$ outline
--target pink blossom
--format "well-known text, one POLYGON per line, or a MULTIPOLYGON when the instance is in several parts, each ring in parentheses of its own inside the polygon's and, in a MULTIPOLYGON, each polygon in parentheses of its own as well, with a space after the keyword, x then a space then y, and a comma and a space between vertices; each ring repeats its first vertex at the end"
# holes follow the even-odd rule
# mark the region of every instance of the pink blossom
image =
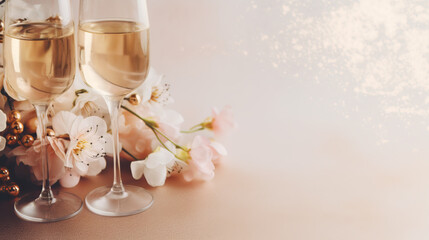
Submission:
POLYGON ((202 137, 201 140, 202 141, 204 145, 208 146, 212 152, 212 160, 214 164, 219 164, 222 158, 226 156, 227 156, 227 151, 225 147, 220 143, 208 138, 202 137))
MULTIPOLYGON (((139 119, 127 111, 123 111, 123 113, 120 119, 120 131, 119 131, 122 147, 139 159, 145 159, 152 151, 152 142, 154 137, 152 131, 145 125, 143 121, 139 119)), ((127 154, 122 151, 120 156, 128 160, 134 160, 127 154)))
MULTIPOLYGON (((49 175, 49 179, 51 185, 58 181, 64 174, 65 146, 65 140, 53 138, 48 138, 50 143, 47 148, 48 153, 49 175)), ((22 163, 31 167, 31 170, 35 177, 39 181, 43 180, 42 170, 41 149, 41 144, 40 140, 36 140, 32 147, 28 148, 20 146, 12 150, 8 155, 16 156, 17 164, 22 163)))
POLYGON ((202 136, 196 136, 193 141, 191 147, 190 153, 190 158, 188 162, 188 169, 183 173, 185 181, 200 180, 211 180, 214 176, 214 171, 215 167, 212 161, 213 157, 213 151, 209 144, 210 142, 208 139, 202 136))
POLYGON ((236 126, 233 115, 232 108, 231 106, 226 106, 219 112, 216 107, 212 109, 212 118, 211 125, 208 127, 211 128, 216 135, 222 135, 235 128, 236 126))
POLYGON ((210 148, 211 148, 213 155, 213 156, 212 160, 214 164, 219 164, 223 157, 224 157, 227 155, 227 151, 225 147, 221 144, 219 142, 211 141, 207 140, 210 148))

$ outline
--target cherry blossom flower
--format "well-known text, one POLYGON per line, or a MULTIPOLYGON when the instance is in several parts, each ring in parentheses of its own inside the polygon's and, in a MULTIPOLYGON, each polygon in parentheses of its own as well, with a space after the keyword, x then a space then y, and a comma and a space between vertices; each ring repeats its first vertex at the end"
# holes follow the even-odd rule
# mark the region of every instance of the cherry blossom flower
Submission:
POLYGON ((180 173, 185 166, 186 168, 186 163, 176 158, 174 154, 175 152, 175 147, 170 143, 166 143, 167 147, 173 151, 173 153, 166 149, 160 147, 148 156, 145 160, 135 161, 131 162, 131 169, 132 175, 134 179, 140 179, 144 173, 145 178, 149 185, 155 187, 164 185, 166 178, 170 176, 175 173, 180 173))
MULTIPOLYGON (((36 140, 30 148, 22 146, 17 147, 7 154, 7 157, 16 156, 17 164, 22 163, 31 167, 31 170, 34 176, 37 181, 42 181, 43 179, 41 153, 41 149, 42 145, 40 140, 36 140)), ((48 137, 48 148, 47 146, 49 173, 49 180, 51 185, 58 181, 64 174, 65 148, 67 141, 62 139, 52 138, 48 137)))
POLYGON ((170 95, 169 89, 170 85, 162 82, 164 75, 160 75, 152 68, 150 68, 148 75, 144 83, 137 89, 136 88, 136 93, 142 96, 142 104, 146 103, 153 104, 157 104, 164 105, 175 102, 170 95))
MULTIPOLYGON (((121 146, 134 156, 139 159, 144 159, 153 151, 152 145, 152 141, 156 140, 151 129, 145 125, 145 123, 127 111, 123 111, 123 114, 120 115, 119 122, 119 131, 121 146)), ((130 156, 122 152, 121 153, 122 157, 129 160, 134 160, 130 156)))
POLYGON ((81 176, 89 175, 91 176, 96 175, 105 168, 106 164, 104 156, 105 156, 108 149, 112 149, 111 144, 112 144, 110 135, 107 134, 107 127, 105 121, 99 117, 93 116, 84 119, 82 116, 77 116, 70 112, 61 111, 52 120, 53 130, 59 135, 64 134, 68 134, 70 138, 70 141, 66 155, 66 159, 65 166, 74 170, 75 173, 81 176))
POLYGON ((204 126, 209 129, 213 130, 213 132, 217 135, 222 135, 235 128, 236 126, 233 115, 232 108, 231 106, 226 106, 219 112, 217 108, 213 108, 212 111, 212 118, 205 122, 204 126))
POLYGON ((103 98, 98 94, 91 90, 81 89, 76 91, 77 95, 78 95, 74 103, 74 107, 70 110, 77 115, 80 115, 84 117, 94 116, 98 116, 106 121, 108 127, 110 123, 110 117, 107 106, 103 98))
POLYGON ((213 151, 210 145, 210 141, 206 138, 202 136, 198 135, 194 139, 192 143, 190 153, 189 151, 190 158, 188 162, 188 168, 183 174, 185 181, 200 180, 211 180, 214 176, 214 171, 215 167, 212 161, 213 157, 213 151))

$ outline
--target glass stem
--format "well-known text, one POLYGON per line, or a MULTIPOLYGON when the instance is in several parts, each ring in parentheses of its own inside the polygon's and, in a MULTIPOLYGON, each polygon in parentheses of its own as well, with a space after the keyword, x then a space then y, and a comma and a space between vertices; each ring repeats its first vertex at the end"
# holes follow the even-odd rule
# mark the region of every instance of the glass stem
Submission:
POLYGON ((48 105, 34 105, 36 112, 38 120, 38 124, 37 135, 41 142, 41 149, 42 171, 42 175, 43 179, 42 186, 42 190, 38 198, 49 203, 51 203, 54 199, 54 197, 51 188, 49 178, 49 169, 48 152, 47 150, 49 142, 48 141, 46 132, 47 118, 47 111, 48 105))
POLYGON ((111 124, 111 128, 113 140, 113 153, 114 173, 113 186, 112 184, 111 192, 115 194, 124 194, 125 192, 122 181, 121 177, 120 164, 120 159, 119 136, 119 128, 118 124, 119 112, 122 100, 122 98, 115 98, 107 96, 103 96, 107 105, 110 114, 111 124))

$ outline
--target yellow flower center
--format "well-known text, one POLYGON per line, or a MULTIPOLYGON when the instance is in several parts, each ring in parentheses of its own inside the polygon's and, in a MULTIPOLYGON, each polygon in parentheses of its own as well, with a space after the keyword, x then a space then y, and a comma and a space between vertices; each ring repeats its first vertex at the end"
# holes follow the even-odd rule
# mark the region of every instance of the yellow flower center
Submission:
POLYGON ((211 117, 207 117, 209 118, 206 118, 202 124, 203 127, 207 129, 213 129, 213 123, 212 125, 213 121, 213 118, 211 117))
POLYGON ((159 97, 163 94, 162 93, 159 88, 155 86, 154 88, 153 86, 151 98, 150 100, 156 102, 158 102, 159 97))
POLYGON ((88 143, 86 140, 79 140, 74 149, 73 150, 74 154, 78 155, 87 147, 88 143))

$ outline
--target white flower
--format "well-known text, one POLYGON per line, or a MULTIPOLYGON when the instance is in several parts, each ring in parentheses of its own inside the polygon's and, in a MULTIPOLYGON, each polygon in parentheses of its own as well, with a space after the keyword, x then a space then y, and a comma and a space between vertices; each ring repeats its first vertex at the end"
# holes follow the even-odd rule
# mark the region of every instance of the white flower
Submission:
MULTIPOLYGON (((187 164, 176 158, 173 153, 164 148, 158 148, 155 152, 151 153, 145 160, 135 161, 131 163, 131 169, 132 175, 134 179, 140 179, 144 173, 145 178, 149 185, 155 187, 164 185, 166 178, 176 172, 180 173, 187 164)), ((170 149, 175 149, 172 144, 166 143, 167 147, 170 149)))
POLYGON ((148 75, 146 79, 142 85, 135 91, 143 97, 141 103, 157 103, 163 105, 165 105, 169 103, 173 103, 175 101, 171 97, 169 91, 170 85, 166 83, 161 83, 165 75, 160 75, 152 68, 150 68, 148 75))
POLYGON ((109 126, 110 120, 108 109, 106 104, 104 100, 100 95, 93 91, 84 89, 86 91, 76 94, 78 95, 74 103, 74 107, 70 111, 74 113, 86 117, 93 116, 97 116, 105 120, 107 125, 109 126))
POLYGON ((63 111, 55 115, 52 121, 53 130, 59 135, 64 134, 68 134, 70 138, 70 144, 69 144, 66 156, 67 156, 65 166, 69 168, 75 168, 74 170, 80 175, 97 175, 106 165, 105 158, 106 152, 111 149, 111 137, 107 133, 107 127, 105 121, 99 117, 93 116, 84 119, 82 116, 77 116, 70 112, 63 111))
MULTIPOLYGON (((0 132, 1 132, 5 130, 7 125, 6 126, 7 117, 5 113, 1 110, 0 111, 0 132)), ((6 145, 6 139, 2 136, 0 136, 0 151, 4 150, 4 149, 6 145)))

